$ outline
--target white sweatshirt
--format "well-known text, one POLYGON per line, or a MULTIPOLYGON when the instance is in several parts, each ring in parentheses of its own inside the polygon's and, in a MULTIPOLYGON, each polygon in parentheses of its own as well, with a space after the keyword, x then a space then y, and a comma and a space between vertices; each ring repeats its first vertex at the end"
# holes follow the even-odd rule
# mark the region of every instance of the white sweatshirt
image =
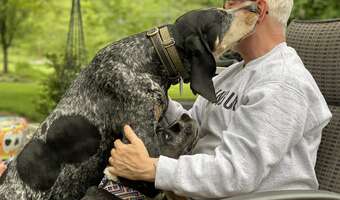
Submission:
MULTIPOLYGON (((275 190, 302 189, 318 189, 318 183, 314 169, 318 147, 321 139, 321 132, 330 120, 331 114, 323 97, 311 74, 307 71, 295 50, 289 47, 285 43, 281 43, 265 55, 250 62, 244 66, 243 62, 234 64, 213 79, 218 99, 218 104, 213 104, 201 97, 198 98, 189 113, 200 124, 200 134, 201 138, 193 151, 193 155, 182 156, 177 160, 161 156, 157 165, 155 186, 160 189, 174 192, 179 195, 191 197, 198 199, 222 199, 232 196, 246 193, 275 190)), ((171 100, 165 118, 169 123, 173 121, 185 111, 180 104, 171 100)))

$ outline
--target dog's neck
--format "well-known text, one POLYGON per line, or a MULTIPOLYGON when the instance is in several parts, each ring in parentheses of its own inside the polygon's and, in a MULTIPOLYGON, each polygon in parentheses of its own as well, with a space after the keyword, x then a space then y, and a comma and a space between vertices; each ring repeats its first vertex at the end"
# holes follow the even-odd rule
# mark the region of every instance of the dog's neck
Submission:
MULTIPOLYGON (((146 73, 166 91, 167 91, 173 82, 169 78, 168 70, 162 63, 150 39, 146 34, 146 32, 132 36, 122 41, 126 44, 118 49, 120 49, 119 54, 124 58, 128 57, 131 59, 124 59, 124 63, 140 73, 146 73), (126 50, 126 45, 131 43, 132 41, 134 44, 134 51, 126 50), (138 43, 137 40, 138 37, 138 43), (123 51, 120 50, 123 49, 123 51)), ((171 37, 173 37, 175 41, 176 48, 186 70, 188 70, 188 65, 186 61, 183 57, 185 53, 183 49, 183 41, 184 41, 174 25, 168 25, 168 27, 171 37)))
POLYGON ((163 64, 151 42, 152 41, 147 41, 150 42, 149 52, 151 59, 151 61, 146 65, 149 67, 145 68, 148 71, 146 72, 152 75, 154 80, 159 83, 162 88, 166 91, 169 89, 172 84, 172 82, 169 78, 168 71, 167 67, 163 65, 163 64))
MULTIPOLYGON (((175 80, 171 77, 170 78, 168 66, 163 65, 161 61, 161 59, 157 53, 156 49, 152 43, 150 38, 147 37, 149 41, 147 43, 147 49, 149 49, 148 55, 152 58, 150 62, 146 64, 149 67, 145 69, 147 69, 149 73, 153 75, 162 77, 166 79, 166 86, 167 90, 172 84, 177 84, 179 81, 179 79, 175 80)), ((171 37, 174 38, 177 51, 182 61, 182 51, 178 51, 178 49, 182 49, 182 39, 176 30, 175 26, 173 25, 167 25, 167 27, 169 31, 171 37)), ((163 79, 163 83, 165 82, 163 79)))
POLYGON ((175 25, 167 25, 158 28, 152 29, 147 34, 149 38, 153 45, 154 52, 152 57, 156 57, 162 64, 161 68, 167 70, 167 77, 170 83, 171 84, 175 84, 179 83, 181 77, 188 80, 189 72, 187 65, 184 64, 183 60, 185 61, 184 55, 185 55, 183 44, 184 40, 178 32, 175 25), (168 44, 168 46, 164 46, 162 45, 164 42, 168 44), (173 41, 173 44, 169 43, 169 41, 173 41))

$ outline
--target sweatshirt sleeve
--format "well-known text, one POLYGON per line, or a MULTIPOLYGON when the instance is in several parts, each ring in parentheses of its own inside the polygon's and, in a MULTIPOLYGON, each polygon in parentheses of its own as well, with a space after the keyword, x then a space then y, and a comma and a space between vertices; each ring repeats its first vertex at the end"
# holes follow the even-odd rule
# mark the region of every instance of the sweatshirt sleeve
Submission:
POLYGON ((207 155, 203 154, 189 155, 182 156, 177 160, 161 156, 157 165, 155 184, 157 188, 167 191, 174 191, 176 194, 196 198, 223 198, 254 191, 261 182, 269 173, 272 167, 279 162, 290 149, 301 140, 305 128, 305 123, 307 120, 308 106, 303 96, 297 91, 289 86, 278 83, 271 83, 254 88, 248 91, 245 95, 242 103, 236 110, 228 126, 227 130, 223 130, 222 134, 221 143, 215 150, 215 155, 207 155))
POLYGON ((184 113, 186 113, 198 122, 199 126, 200 124, 201 112, 202 104, 206 103, 204 102, 205 100, 201 98, 203 97, 198 97, 194 104, 193 103, 193 107, 189 110, 184 109, 182 105, 179 103, 175 101, 173 101, 169 96, 169 100, 168 107, 163 118, 162 123, 168 125, 172 123, 176 120, 180 118, 180 116, 184 113))

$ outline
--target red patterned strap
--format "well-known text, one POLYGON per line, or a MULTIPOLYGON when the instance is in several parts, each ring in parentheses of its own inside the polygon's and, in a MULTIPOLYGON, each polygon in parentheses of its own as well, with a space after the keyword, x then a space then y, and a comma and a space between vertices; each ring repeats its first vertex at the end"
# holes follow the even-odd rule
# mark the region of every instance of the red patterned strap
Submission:
POLYGON ((143 194, 138 191, 127 187, 122 185, 121 183, 112 181, 107 179, 105 176, 99 185, 99 188, 101 188, 120 198, 124 200, 143 200, 147 198, 143 195, 143 194))

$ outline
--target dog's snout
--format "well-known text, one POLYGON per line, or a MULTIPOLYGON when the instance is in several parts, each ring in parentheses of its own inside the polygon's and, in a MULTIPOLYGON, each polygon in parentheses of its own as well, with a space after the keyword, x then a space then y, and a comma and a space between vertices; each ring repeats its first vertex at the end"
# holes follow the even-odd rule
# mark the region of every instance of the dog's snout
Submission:
POLYGON ((178 122, 176 122, 176 123, 172 125, 169 129, 175 133, 179 133, 182 129, 182 125, 178 122))
POLYGON ((193 134, 193 129, 192 125, 189 124, 188 126, 184 128, 184 132, 186 136, 191 136, 189 135, 193 134))

